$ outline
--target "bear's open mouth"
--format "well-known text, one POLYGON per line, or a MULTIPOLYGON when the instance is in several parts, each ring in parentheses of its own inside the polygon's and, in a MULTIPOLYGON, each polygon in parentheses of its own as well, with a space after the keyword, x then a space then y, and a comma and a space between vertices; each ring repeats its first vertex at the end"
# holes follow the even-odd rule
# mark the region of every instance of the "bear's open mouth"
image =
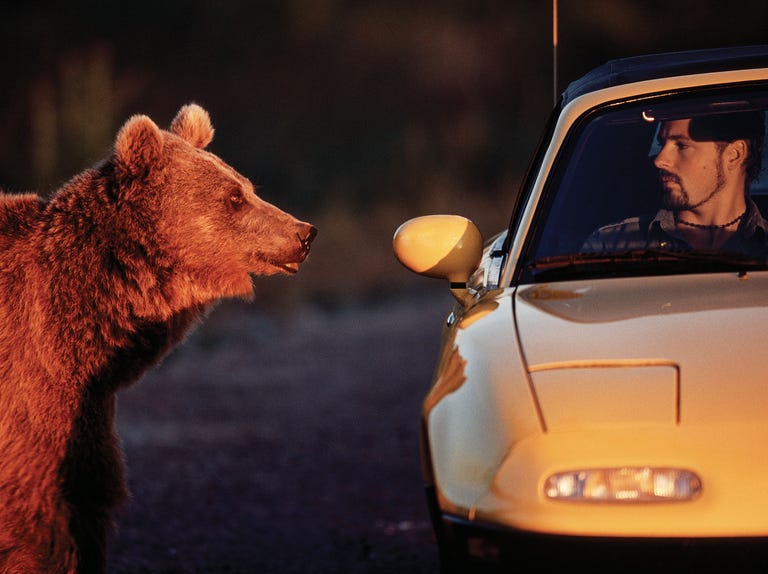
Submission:
POLYGON ((294 275, 298 272, 301 261, 287 261, 271 258, 260 257, 260 262, 257 262, 256 268, 249 270, 249 274, 255 277, 260 276, 266 276, 276 274, 294 275))
POLYGON ((298 272, 299 264, 298 262, 291 262, 289 263, 278 264, 277 266, 285 272, 289 274, 294 274, 298 272))

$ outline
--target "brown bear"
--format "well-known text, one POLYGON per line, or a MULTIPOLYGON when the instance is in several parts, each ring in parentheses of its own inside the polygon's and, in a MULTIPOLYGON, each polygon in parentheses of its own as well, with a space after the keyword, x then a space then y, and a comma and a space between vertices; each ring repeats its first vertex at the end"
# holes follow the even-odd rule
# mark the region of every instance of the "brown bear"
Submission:
POLYGON ((122 456, 114 424, 115 391, 136 380, 166 353, 218 299, 253 296, 252 276, 295 272, 306 257, 317 230, 257 197, 250 182, 217 156, 205 150, 214 132, 207 112, 195 103, 182 107, 166 132, 145 116, 132 116, 119 131, 110 157, 65 183, 48 201, 34 194, 0 195, 0 477, 0 573, 95 573, 105 571, 107 538, 111 525, 111 514, 125 497, 122 456))

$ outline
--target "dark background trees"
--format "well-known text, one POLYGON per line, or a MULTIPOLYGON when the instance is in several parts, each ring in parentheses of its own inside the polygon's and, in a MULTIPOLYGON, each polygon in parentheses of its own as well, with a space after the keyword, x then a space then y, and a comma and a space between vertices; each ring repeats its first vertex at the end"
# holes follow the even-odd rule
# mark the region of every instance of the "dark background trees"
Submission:
MULTIPOLYGON (((116 130, 132 113, 146 113, 165 127, 183 102, 196 101, 209 109, 218 133, 211 148, 260 186, 262 196, 318 224, 321 233, 302 280, 288 282, 278 298, 287 304, 309 298, 366 297, 399 288, 409 280, 388 254, 391 232, 402 219, 427 212, 452 211, 473 217, 486 235, 504 225, 522 174, 553 101, 551 0, 449 0, 399 1, 346 0, 100 1, 64 2, 4 3, 0 11, 3 88, 0 92, 0 185, 11 191, 34 189, 44 194, 107 154, 116 130)), ((559 88, 607 59, 650 52, 768 42, 768 4, 761 0, 726 3, 715 0, 559 0, 559 88)))

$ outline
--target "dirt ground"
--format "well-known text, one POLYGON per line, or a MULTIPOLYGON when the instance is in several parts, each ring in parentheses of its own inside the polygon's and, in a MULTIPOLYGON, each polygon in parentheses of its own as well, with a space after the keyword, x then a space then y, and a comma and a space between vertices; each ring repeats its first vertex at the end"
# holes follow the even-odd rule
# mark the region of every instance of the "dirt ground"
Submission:
POLYGON ((132 499, 116 518, 120 529, 110 547, 109 571, 114 574, 163 573, 436 573, 437 554, 424 501, 419 463, 417 430, 418 412, 435 363, 440 329, 451 300, 446 290, 437 292, 437 301, 421 297, 370 307, 307 311, 276 319, 239 303, 222 305, 163 364, 119 396, 118 428, 123 442, 132 499))

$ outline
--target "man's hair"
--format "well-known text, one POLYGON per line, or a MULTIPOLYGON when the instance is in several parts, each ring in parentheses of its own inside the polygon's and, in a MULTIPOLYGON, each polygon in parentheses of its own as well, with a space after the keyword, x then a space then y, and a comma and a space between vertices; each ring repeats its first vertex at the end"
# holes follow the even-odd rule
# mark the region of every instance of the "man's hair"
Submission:
POLYGON ((696 117, 692 118, 689 127, 689 136, 695 141, 732 142, 738 140, 746 140, 748 147, 748 156, 745 162, 747 181, 752 181, 758 179, 762 166, 762 156, 765 133, 765 122, 764 113, 759 111, 744 111, 740 112, 717 114, 696 117))

